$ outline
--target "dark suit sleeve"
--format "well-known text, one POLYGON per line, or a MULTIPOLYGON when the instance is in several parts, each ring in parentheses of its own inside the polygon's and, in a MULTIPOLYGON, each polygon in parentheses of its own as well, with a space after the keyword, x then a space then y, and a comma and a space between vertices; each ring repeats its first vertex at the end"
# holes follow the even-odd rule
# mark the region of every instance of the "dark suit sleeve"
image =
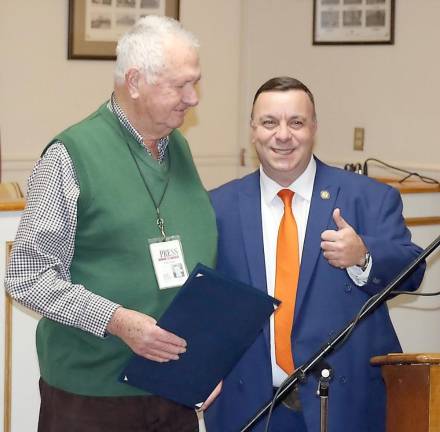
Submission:
MULTIPOLYGON (((422 249, 411 242, 411 234, 405 224, 402 214, 403 207, 401 197, 397 190, 391 187, 387 187, 386 191, 382 196, 381 202, 376 206, 377 210, 373 212, 374 224, 366 234, 361 236, 373 259, 373 264, 367 284, 362 288, 370 294, 374 294, 381 290, 411 262, 419 255, 422 249)), ((401 290, 413 290, 417 289, 422 280, 425 268, 425 264, 421 264, 407 280, 397 288, 401 290)))

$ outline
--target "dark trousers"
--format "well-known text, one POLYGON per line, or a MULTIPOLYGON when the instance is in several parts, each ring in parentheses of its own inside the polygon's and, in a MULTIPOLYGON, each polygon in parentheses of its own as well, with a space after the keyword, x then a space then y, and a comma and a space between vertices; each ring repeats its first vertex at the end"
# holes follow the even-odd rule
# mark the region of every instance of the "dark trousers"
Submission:
POLYGON ((50 386, 40 379, 40 388, 41 402, 38 432, 193 432, 198 431, 198 421, 194 410, 177 404, 157 396, 102 397, 93 397, 76 395, 62 391, 50 386))

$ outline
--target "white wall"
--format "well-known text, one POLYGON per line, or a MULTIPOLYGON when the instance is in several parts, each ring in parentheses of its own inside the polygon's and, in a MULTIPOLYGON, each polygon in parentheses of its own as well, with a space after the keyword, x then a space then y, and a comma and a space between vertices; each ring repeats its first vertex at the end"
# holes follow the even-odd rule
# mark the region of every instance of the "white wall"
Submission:
MULTIPOLYGON (((412 168, 440 178, 440 148, 437 137, 436 122, 438 113, 437 100, 440 93, 440 59, 438 53, 440 2, 436 0, 400 0, 396 6, 395 44, 372 46, 312 46, 312 0, 181 0, 181 22, 200 37, 203 78, 200 86, 201 104, 187 119, 184 127, 204 182, 210 188, 253 168, 252 149, 248 149, 248 167, 239 168, 238 155, 241 147, 248 147, 248 127, 249 107, 256 88, 265 80, 275 75, 288 74, 304 80, 315 94, 319 119, 317 154, 325 161, 336 164, 376 157, 402 167, 412 168), (353 130, 355 126, 365 127, 365 152, 352 151, 353 130)), ((22 184, 42 148, 55 133, 89 113, 108 97, 112 87, 113 61, 67 60, 67 0, 18 1, 2 0, 0 6, 0 128, 2 143, 4 180, 19 180, 22 184)))
POLYGON ((440 60, 438 42, 440 38, 440 27, 437 20, 440 15, 440 0, 401 0, 396 2, 395 45, 325 46, 312 46, 312 31, 313 9, 311 0, 245 0, 248 25, 245 48, 247 52, 244 84, 247 88, 247 108, 258 86, 271 77, 287 74, 301 79, 310 87, 316 98, 319 126, 317 153, 323 160, 336 163, 351 161, 362 161, 369 157, 375 157, 403 167, 413 167, 435 175, 440 179, 440 145, 437 128, 438 114, 438 98, 440 94, 440 60), (353 130, 355 126, 365 127, 365 152, 353 151, 353 130))
POLYGON ((0 129, 2 141, 4 168, 3 180, 19 180, 23 185, 23 177, 27 176, 34 160, 38 157, 44 147, 55 134, 72 123, 79 120, 98 106, 110 93, 112 86, 112 62, 92 61, 67 61, 67 15, 68 2, 59 0, 26 1, 2 0, 0 4, 0 129))
POLYGON ((240 83, 241 27, 242 12, 240 1, 234 0, 210 1, 194 0, 180 0, 181 22, 197 35, 201 43, 200 53, 202 69, 202 79, 199 87, 200 93, 200 104, 190 115, 182 129, 188 139, 201 176, 208 188, 225 182, 237 176, 238 150, 239 146, 238 137, 238 132, 241 126, 239 120, 240 83))
MULTIPOLYGON (((418 296, 400 295, 388 302, 391 317, 404 352, 410 353, 423 352, 440 353, 440 339, 438 331, 440 320, 440 296, 432 297, 433 296, 422 297, 418 296)), ((427 293, 436 291, 440 291, 440 287, 438 282, 440 279, 440 251, 438 248, 427 260, 427 267, 422 285, 417 292, 422 293, 427 293)), ((414 239, 412 240, 425 249, 439 234, 439 225, 418 226, 410 228, 414 239)))
MULTIPOLYGON (((23 186, 33 164, 43 148, 55 134, 94 110, 111 94, 114 61, 83 60, 67 60, 67 38, 68 0, 17 1, 13 0, 1 0, 0 5, 0 128, 3 153, 3 181, 16 180, 23 186)), ((198 166, 207 186, 221 183, 237 175, 238 152, 237 147, 239 84, 240 35, 241 4, 235 0, 211 1, 181 0, 181 21, 198 36, 201 42, 202 71, 204 76, 200 86, 201 104, 188 118, 183 129, 189 140, 198 166)))

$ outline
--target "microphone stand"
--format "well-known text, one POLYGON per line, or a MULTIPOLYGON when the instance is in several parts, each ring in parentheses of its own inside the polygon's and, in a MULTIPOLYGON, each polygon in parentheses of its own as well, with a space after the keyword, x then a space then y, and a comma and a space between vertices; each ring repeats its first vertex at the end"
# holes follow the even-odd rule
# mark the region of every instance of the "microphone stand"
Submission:
POLYGON ((425 250, 398 275, 372 300, 370 304, 367 302, 363 307, 357 317, 350 322, 347 326, 335 336, 325 343, 323 347, 309 360, 294 371, 283 383, 274 401, 270 401, 256 413, 254 417, 239 431, 245 432, 250 430, 271 408, 271 406, 276 404, 299 382, 303 381, 308 373, 319 364, 321 360, 331 352, 350 335, 355 326, 371 312, 387 300, 390 293, 424 260, 440 245, 440 236, 438 236, 425 250))
POLYGON ((317 393, 320 399, 320 432, 328 432, 328 414, 329 392, 329 383, 331 379, 331 370, 324 367, 321 371, 319 381, 317 393))

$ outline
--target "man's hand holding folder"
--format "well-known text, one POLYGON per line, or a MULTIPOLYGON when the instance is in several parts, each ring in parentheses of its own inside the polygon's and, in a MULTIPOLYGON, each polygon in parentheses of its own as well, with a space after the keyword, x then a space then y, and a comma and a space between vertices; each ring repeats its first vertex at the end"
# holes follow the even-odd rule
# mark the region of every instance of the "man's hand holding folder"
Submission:
POLYGON ((179 359, 179 355, 185 352, 187 344, 185 340, 159 327, 154 318, 136 311, 119 307, 115 312, 107 329, 109 333, 119 337, 129 346, 134 353, 147 359, 158 362, 165 362, 179 359))
POLYGON ((202 409, 206 409, 221 389, 216 387, 232 368, 244 352, 254 341, 279 302, 262 291, 228 278, 213 270, 198 264, 157 324, 159 328, 178 336, 187 342, 186 352, 181 353, 178 361, 159 362, 150 360, 138 354, 135 354, 121 374, 120 381, 193 408, 200 406, 203 400, 202 409))

